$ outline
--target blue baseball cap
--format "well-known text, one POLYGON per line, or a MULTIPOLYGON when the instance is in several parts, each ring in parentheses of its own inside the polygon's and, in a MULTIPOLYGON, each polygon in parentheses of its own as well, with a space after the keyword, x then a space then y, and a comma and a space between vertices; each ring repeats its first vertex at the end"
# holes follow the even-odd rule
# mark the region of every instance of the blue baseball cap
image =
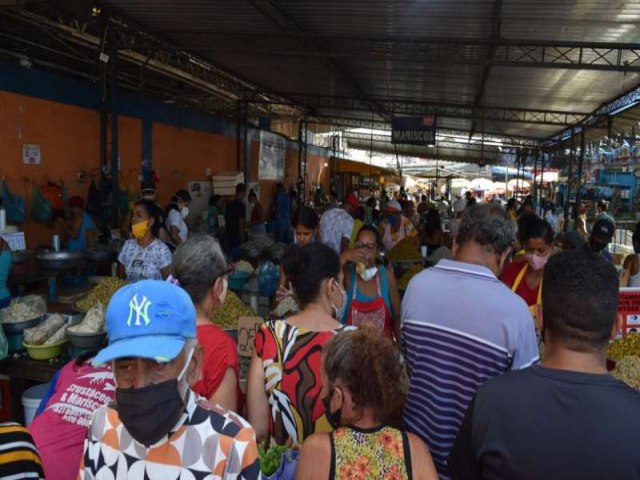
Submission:
POLYGON ((98 353, 93 362, 94 365, 103 365, 113 360, 129 357, 147 358, 160 362, 169 362, 176 358, 184 347, 186 339, 196 338, 196 311, 190 296, 180 287, 164 281, 156 280, 142 280, 119 289, 112 298, 107 309, 105 319, 109 345, 98 353))

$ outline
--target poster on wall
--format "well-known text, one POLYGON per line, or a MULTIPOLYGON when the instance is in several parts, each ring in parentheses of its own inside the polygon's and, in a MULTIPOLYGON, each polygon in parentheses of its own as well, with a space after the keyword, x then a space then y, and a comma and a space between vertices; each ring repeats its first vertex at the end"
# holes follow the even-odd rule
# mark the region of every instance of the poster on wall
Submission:
POLYGON ((41 164, 41 150, 40 145, 28 144, 23 144, 22 159, 23 157, 23 164, 41 164))
POLYGON ((260 131, 260 138, 259 163, 259 180, 284 180, 284 175, 285 162, 286 140, 282 137, 268 132, 260 131))
POLYGON ((619 295, 619 312, 622 317, 622 327, 617 336, 624 336, 629 333, 640 332, 640 288, 621 288, 619 295))

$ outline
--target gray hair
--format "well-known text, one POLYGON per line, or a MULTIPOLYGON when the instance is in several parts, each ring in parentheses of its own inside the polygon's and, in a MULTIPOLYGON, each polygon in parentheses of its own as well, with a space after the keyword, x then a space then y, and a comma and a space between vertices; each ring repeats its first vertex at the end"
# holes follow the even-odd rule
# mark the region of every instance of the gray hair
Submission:
POLYGON ((172 274, 178 281, 180 285, 190 296, 196 306, 203 301, 208 291, 213 285, 217 279, 224 275, 227 269, 226 261, 218 241, 209 235, 198 234, 189 238, 178 246, 173 256, 172 267, 172 274))
POLYGON ((495 253, 501 254, 515 242, 516 238, 516 225, 508 217, 504 209, 495 205, 480 205, 465 209, 456 237, 456 241, 458 245, 462 246, 470 242, 476 243, 483 247, 492 249, 495 253))

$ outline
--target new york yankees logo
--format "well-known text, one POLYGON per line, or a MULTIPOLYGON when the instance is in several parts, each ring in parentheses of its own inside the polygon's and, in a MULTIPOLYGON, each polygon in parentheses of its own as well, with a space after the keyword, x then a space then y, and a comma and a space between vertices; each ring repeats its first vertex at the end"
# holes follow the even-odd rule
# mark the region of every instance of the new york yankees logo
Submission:
POLYGON ((141 319, 147 327, 151 322, 148 315, 148 310, 152 303, 145 297, 147 296, 142 296, 142 301, 139 303, 137 293, 132 298, 129 303, 130 313, 127 321, 127 325, 131 327, 134 313, 135 311, 135 322, 132 324, 135 326, 142 326, 141 319))

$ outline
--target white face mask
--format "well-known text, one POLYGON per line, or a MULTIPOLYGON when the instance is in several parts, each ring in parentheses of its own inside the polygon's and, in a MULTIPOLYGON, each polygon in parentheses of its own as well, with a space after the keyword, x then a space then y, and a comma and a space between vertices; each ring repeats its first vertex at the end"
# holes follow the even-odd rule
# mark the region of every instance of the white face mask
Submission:
POLYGON ((185 207, 187 206, 181 208, 180 212, 183 219, 187 217, 189 213, 189 207, 185 207))
POLYGON ((364 281, 368 281, 374 278, 377 273, 378 269, 376 266, 365 269, 362 273, 359 274, 362 280, 364 281))

